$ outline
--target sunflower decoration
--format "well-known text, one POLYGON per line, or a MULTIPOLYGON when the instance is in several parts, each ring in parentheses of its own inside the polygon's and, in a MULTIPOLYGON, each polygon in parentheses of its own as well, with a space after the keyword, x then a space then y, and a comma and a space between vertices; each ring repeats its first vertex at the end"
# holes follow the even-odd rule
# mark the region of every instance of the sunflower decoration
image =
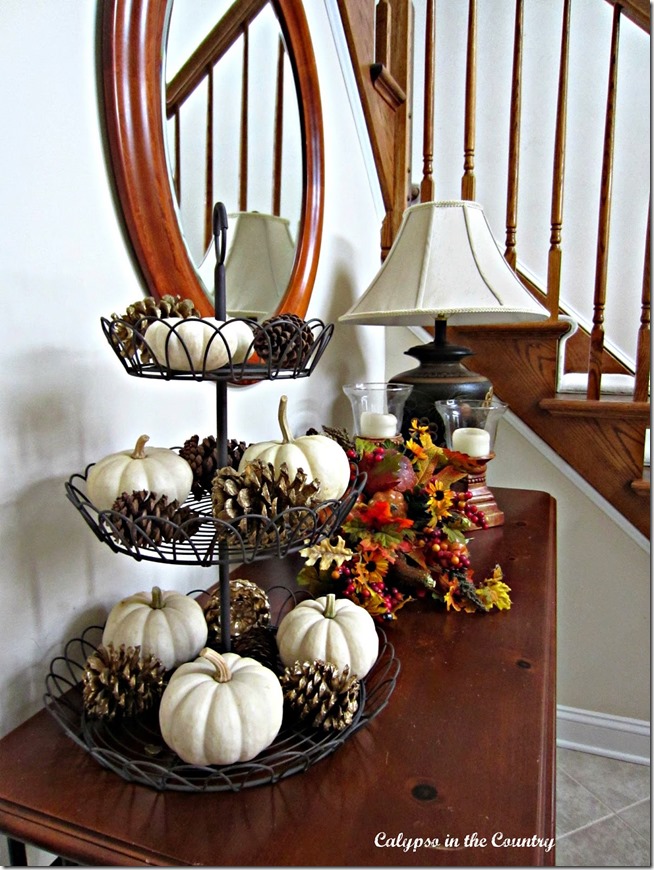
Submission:
POLYGON ((335 536, 300 551, 306 562, 297 580, 317 595, 335 591, 365 608, 378 620, 393 621, 403 606, 417 598, 430 598, 451 611, 470 613, 511 608, 510 589, 504 581, 501 567, 497 564, 491 576, 479 583, 475 582, 466 533, 472 529, 485 527, 484 515, 471 503, 472 493, 466 490, 466 477, 473 469, 470 457, 435 445, 428 426, 414 420, 408 438, 401 447, 392 442, 375 443, 355 438, 350 454, 351 462, 367 473, 367 481, 363 492, 335 536))

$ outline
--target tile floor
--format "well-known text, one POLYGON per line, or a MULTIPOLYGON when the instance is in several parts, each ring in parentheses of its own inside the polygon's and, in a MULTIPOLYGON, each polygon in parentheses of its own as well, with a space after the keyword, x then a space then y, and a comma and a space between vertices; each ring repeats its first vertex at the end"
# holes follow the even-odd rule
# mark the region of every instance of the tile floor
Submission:
POLYGON ((651 867, 650 786, 651 788, 650 767, 567 749, 558 748, 557 753, 557 820, 556 865, 566 867, 592 866, 629 867, 651 867))

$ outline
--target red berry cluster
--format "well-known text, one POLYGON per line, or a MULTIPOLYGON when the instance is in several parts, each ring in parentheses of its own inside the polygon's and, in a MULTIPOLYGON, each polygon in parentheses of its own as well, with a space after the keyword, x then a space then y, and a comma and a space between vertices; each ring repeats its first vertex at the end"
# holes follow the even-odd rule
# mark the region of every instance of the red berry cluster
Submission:
POLYGON ((465 543, 450 540, 442 529, 437 527, 424 533, 421 544, 424 540, 424 550, 425 558, 428 563, 442 572, 448 572, 452 570, 467 570, 470 566, 470 557, 465 543))
POLYGON ((350 484, 354 481, 358 474, 358 469, 356 464, 357 460, 357 452, 353 449, 349 449, 345 452, 350 463, 350 484))
POLYGON ((483 512, 470 502, 474 494, 469 490, 461 495, 456 507, 477 527, 483 529, 487 529, 488 525, 483 512))
POLYGON ((366 601, 375 593, 380 596, 385 611, 377 615, 381 618, 388 621, 393 619, 393 613, 403 602, 405 596, 395 587, 389 589, 382 581, 373 581, 358 585, 353 578, 353 570, 347 562, 339 567, 334 569, 331 574, 331 579, 336 582, 340 581, 342 594, 357 604, 364 606, 366 601))

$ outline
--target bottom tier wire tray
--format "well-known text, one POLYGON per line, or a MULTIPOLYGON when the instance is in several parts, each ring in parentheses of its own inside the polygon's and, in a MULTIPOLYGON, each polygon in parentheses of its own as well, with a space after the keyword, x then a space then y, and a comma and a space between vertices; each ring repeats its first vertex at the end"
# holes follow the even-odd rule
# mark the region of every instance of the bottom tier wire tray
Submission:
POLYGON ((285 721, 274 742, 254 759, 248 762, 221 766, 200 767, 187 764, 167 748, 161 737, 156 712, 118 722, 107 722, 88 718, 83 709, 81 683, 85 661, 101 643, 102 626, 89 626, 82 635, 67 642, 63 655, 53 659, 46 680, 45 707, 69 737, 103 767, 113 771, 125 780, 151 787, 159 791, 169 790, 191 792, 240 791, 245 788, 275 783, 290 776, 303 772, 335 751, 347 740, 372 721, 386 706, 394 689, 400 667, 394 648, 379 628, 380 650, 376 663, 362 682, 359 706, 353 722, 340 732, 327 732, 285 721))

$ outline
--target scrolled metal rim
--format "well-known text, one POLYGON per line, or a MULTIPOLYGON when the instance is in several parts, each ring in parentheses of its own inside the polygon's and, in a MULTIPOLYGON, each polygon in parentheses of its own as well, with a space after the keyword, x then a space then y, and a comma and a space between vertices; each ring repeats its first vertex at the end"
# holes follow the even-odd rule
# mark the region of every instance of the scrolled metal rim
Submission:
MULTIPOLYGON (((311 375, 333 335, 334 324, 324 324, 318 317, 301 323, 312 335, 312 340, 306 343, 297 359, 293 360, 288 349, 275 360, 270 335, 271 326, 244 318, 234 318, 215 326, 210 320, 197 317, 190 317, 171 327, 166 346, 171 336, 176 336, 178 346, 186 360, 189 368, 179 369, 156 361, 156 355, 147 340, 147 329, 140 330, 128 321, 118 317, 101 317, 101 326, 106 339, 125 370, 132 376, 167 380, 226 381, 236 384, 262 380, 295 379, 307 377, 311 375), (262 359, 254 352, 254 337, 241 362, 235 360, 228 342, 223 333, 228 325, 237 322, 246 324, 267 340, 269 359, 262 359), (191 353, 179 333, 181 326, 190 322, 203 322, 212 334, 203 355, 202 365, 194 365, 191 353), (210 346, 223 343, 227 359, 224 365, 218 368, 207 368, 210 346)), ((302 328, 287 317, 288 326, 300 342, 302 328)), ((142 322, 154 322, 160 318, 143 315, 142 322)), ((166 350, 166 364, 170 358, 166 350)), ((283 316, 274 319, 279 321, 283 316)))
POLYGON ((179 524, 171 520, 148 516, 133 520, 111 509, 99 510, 91 503, 84 489, 92 464, 81 474, 73 474, 65 484, 67 496, 99 539, 113 550, 130 556, 138 561, 144 560, 175 564, 210 566, 226 563, 249 563, 271 557, 282 558, 335 533, 351 510, 362 491, 366 480, 366 474, 357 474, 343 498, 328 500, 312 507, 291 507, 271 518, 256 514, 250 514, 229 522, 212 516, 210 495, 197 500, 191 494, 181 507, 190 508, 194 514, 179 524), (144 520, 152 520, 160 529, 165 529, 171 540, 155 542, 142 527, 144 520), (200 527, 191 534, 192 526, 197 523, 200 527), (246 525, 248 537, 243 534, 243 521, 246 525))

